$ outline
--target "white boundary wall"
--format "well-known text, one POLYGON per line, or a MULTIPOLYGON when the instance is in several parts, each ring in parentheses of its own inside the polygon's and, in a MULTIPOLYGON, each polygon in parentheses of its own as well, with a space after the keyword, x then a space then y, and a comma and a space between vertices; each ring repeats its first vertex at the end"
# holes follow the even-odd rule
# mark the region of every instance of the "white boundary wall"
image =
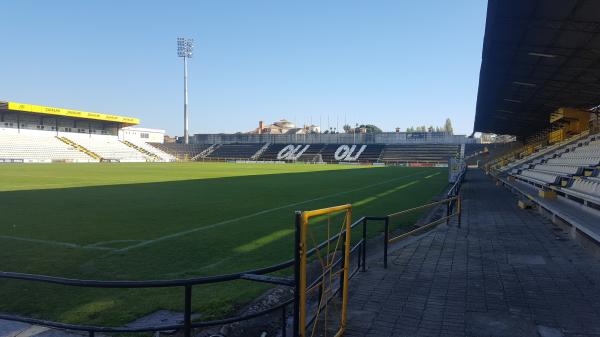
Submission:
POLYGON ((452 135, 441 132, 426 133, 428 132, 415 132, 411 133, 401 132, 385 132, 374 134, 306 134, 279 135, 261 134, 196 134, 191 137, 190 142, 198 144, 216 144, 239 143, 264 143, 287 144, 456 144, 477 143, 479 139, 469 138, 464 135, 452 135))

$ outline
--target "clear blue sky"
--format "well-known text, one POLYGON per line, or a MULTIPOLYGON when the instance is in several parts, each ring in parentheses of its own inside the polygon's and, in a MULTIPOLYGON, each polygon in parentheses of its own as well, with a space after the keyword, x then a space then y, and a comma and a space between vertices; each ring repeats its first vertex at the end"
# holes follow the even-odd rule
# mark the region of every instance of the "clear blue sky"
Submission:
POLYGON ((331 126, 358 123, 371 123, 391 132, 396 126, 443 125, 446 116, 451 118, 457 132, 466 134, 472 132, 487 1, 483 0, 303 1, 137 1, 45 1, 14 0, 2 2, 0 65, 0 99, 140 117, 143 126, 166 129, 170 135, 182 135, 182 61, 176 57, 176 39, 179 35, 196 39, 195 55, 190 64, 190 131, 194 133, 249 131, 260 121, 271 122, 284 117, 299 124, 311 122, 327 127, 328 115, 331 126))

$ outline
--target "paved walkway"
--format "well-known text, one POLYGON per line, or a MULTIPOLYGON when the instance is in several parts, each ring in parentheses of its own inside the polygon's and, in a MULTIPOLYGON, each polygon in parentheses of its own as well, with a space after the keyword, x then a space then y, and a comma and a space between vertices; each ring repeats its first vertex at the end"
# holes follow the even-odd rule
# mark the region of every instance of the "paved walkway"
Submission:
POLYGON ((391 254, 389 269, 385 270, 379 265, 371 265, 367 272, 357 275, 350 284, 350 312, 347 336, 545 336, 600 336, 600 263, 576 243, 568 239, 568 235, 533 211, 525 211, 518 208, 516 197, 503 188, 497 186, 479 170, 470 170, 463 188, 464 212, 462 228, 443 226, 391 254))

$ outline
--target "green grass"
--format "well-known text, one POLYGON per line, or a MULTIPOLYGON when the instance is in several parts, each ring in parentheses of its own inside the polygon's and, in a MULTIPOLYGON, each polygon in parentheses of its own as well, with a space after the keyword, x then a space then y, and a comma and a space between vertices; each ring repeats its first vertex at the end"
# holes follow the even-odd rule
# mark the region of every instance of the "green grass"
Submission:
MULTIPOLYGON (((89 279, 124 280, 166 279, 230 273, 274 264, 293 257, 293 212, 349 203, 354 205, 353 216, 380 215, 422 204, 441 192, 447 182, 445 168, 384 168, 335 165, 267 165, 199 163, 171 164, 99 164, 0 165, 0 270, 89 279)), ((120 325, 160 309, 182 310, 182 289, 87 289, 5 280, 0 282, 0 311, 67 322, 120 325)), ((193 309, 207 317, 225 315, 268 289, 265 285, 244 281, 237 281, 212 285, 194 287, 193 309)), ((315 225, 317 240, 325 238, 325 220, 315 225)), ((394 225, 410 224, 419 214, 415 214, 394 225)), ((374 226, 368 230, 372 236, 381 229, 374 226)))

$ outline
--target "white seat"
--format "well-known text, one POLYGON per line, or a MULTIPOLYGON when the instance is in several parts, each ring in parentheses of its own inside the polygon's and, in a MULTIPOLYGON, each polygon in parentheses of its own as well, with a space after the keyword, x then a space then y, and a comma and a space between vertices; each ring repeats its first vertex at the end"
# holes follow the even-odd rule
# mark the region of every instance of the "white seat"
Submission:
POLYGON ((596 198, 600 198, 600 182, 592 180, 586 179, 575 179, 568 188, 569 189, 578 192, 586 194, 596 198))
POLYGON ((552 184, 556 183, 559 176, 554 174, 549 173, 530 170, 523 170, 520 174, 520 176, 525 177, 526 180, 530 180, 526 178, 531 178, 540 182, 546 183, 548 184, 552 184))
POLYGON ((145 162, 152 159, 133 148, 128 146, 120 141, 117 136, 101 135, 75 134, 65 134, 63 135, 70 140, 78 144, 95 153, 104 159, 109 160, 114 160, 122 162, 145 162))
POLYGON ((133 141, 129 140, 129 142, 155 155, 165 162, 169 162, 176 161, 176 158, 172 155, 165 152, 147 143, 140 141, 133 141))
POLYGON ((577 166, 555 165, 540 164, 535 166, 535 170, 538 171, 542 171, 546 172, 559 174, 564 175, 574 175, 580 173, 581 169, 581 168, 577 166))
POLYGON ((41 136, 13 134, 0 134, 0 159, 15 159, 36 162, 63 161, 86 162, 91 162, 98 161, 91 157, 54 137, 46 134, 39 134, 41 136))

